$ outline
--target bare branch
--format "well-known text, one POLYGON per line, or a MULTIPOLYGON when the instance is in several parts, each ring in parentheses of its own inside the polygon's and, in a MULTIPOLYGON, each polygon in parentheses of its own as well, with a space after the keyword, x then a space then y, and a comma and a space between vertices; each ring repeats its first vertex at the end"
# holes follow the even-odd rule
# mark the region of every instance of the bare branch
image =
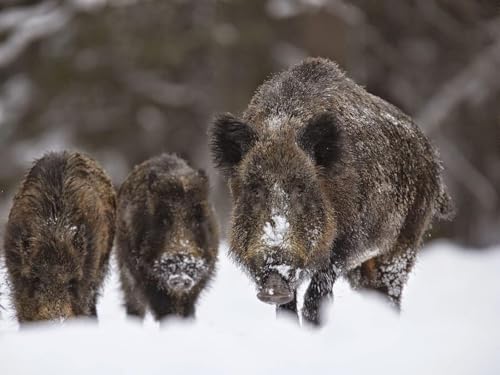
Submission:
POLYGON ((10 35, 4 43, 0 44, 0 69, 13 62, 24 50, 31 42, 53 33, 59 30, 68 22, 72 15, 70 8, 57 6, 54 2, 50 1, 24 10, 14 9, 4 13, 0 19, 0 27, 6 28, 11 27, 13 28, 10 35))
POLYGON ((497 78, 500 70, 500 35, 495 42, 484 50, 467 66, 457 75, 447 82, 427 101, 427 105, 415 116, 416 120, 428 134, 434 132, 444 121, 459 105, 465 101, 473 99, 477 96, 483 96, 490 95, 500 89, 500 80, 497 78))
POLYGON ((174 107, 181 107, 190 105, 197 100, 198 96, 195 90, 184 84, 178 84, 166 81, 155 75, 148 72, 143 72, 136 71, 132 72, 128 72, 120 75, 120 79, 127 87, 131 91, 144 96, 159 104, 174 107))
POLYGON ((133 4, 136 0, 69 0, 62 4, 56 1, 48 0, 36 5, 28 7, 14 7, 0 13, 0 32, 7 32, 8 36, 6 40, 0 44, 0 68, 4 68, 14 61, 25 49, 32 42, 52 34, 62 29, 78 11, 94 11, 101 7, 106 5, 115 6, 125 6, 133 4))
POLYGON ((358 40, 366 45, 377 46, 372 50, 382 62, 397 69, 401 64, 401 59, 405 57, 386 40, 376 27, 371 24, 362 8, 342 0, 332 0, 325 3, 323 8, 333 15, 339 18, 352 28, 352 29, 361 38, 358 40))
POLYGON ((495 208, 499 198, 495 187, 486 176, 483 175, 463 154, 456 146, 441 138, 440 145, 447 169, 454 178, 460 183, 473 195, 486 212, 495 208))
MULTIPOLYGON (((444 84, 427 102, 426 106, 415 116, 416 122, 420 124, 427 134, 433 134, 445 120, 461 103, 494 94, 500 89, 500 80, 498 80, 498 72, 500 68, 500 36, 497 36, 496 41, 477 55, 475 59, 458 74, 444 84)), ((448 142, 441 140, 440 144, 444 154, 448 156, 446 162, 449 171, 457 181, 463 185, 477 200, 486 211, 495 206, 499 199, 495 186, 469 161, 457 147, 448 142)), ((487 24, 488 29, 493 29, 492 23, 487 24)))
POLYGON ((20 7, 12 8, 8 10, 4 10, 0 12, 0 32, 2 32, 15 28, 24 22, 37 15, 45 13, 51 10, 55 5, 53 1, 47 1, 34 6, 26 7, 20 7))

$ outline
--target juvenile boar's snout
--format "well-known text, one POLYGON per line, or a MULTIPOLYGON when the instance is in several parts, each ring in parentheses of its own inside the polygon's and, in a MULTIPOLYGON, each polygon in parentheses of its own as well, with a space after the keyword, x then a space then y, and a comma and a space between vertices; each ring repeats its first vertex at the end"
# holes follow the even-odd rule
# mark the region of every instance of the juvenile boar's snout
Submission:
POLYGON ((168 281, 168 285, 171 289, 180 291, 185 290, 189 290, 194 286, 194 282, 192 278, 184 274, 180 274, 178 275, 174 275, 170 277, 168 281))
POLYGON ((155 262, 154 269, 156 275, 165 283, 167 288, 180 292, 186 292, 193 288, 204 276, 208 271, 208 267, 204 259, 194 255, 179 253, 177 254, 165 254, 155 262))
POLYGON ((279 305, 287 304, 293 300, 293 293, 289 287, 280 275, 276 273, 272 273, 259 291, 257 297, 262 301, 266 303, 274 304, 279 305))

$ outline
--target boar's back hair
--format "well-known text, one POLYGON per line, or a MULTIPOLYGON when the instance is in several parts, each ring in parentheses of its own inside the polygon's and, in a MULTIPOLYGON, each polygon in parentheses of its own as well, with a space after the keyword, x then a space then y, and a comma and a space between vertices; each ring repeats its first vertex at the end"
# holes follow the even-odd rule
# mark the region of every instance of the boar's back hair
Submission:
POLYGON ((29 171, 15 196, 6 229, 4 242, 6 263, 13 290, 14 300, 19 320, 53 319, 58 303, 63 300, 71 301, 72 309, 71 315, 96 315, 96 301, 106 273, 110 254, 114 239, 116 202, 115 191, 109 178, 96 161, 80 153, 64 151, 48 153, 34 163, 29 171), (30 297, 29 286, 31 282, 38 291, 39 300, 35 301, 30 297), (65 280, 68 282, 68 288, 55 289, 55 285, 65 280), (57 279, 46 280, 49 276, 57 279))
MULTIPOLYGON (((433 216, 440 219, 450 219, 454 213, 454 208, 442 180, 442 166, 437 152, 410 117, 388 102, 367 92, 346 76, 333 61, 321 58, 309 58, 289 70, 276 75, 259 87, 243 115, 241 120, 231 119, 247 126, 252 142, 239 146, 243 154, 260 138, 265 139, 271 127, 295 127, 299 145, 313 157, 318 165, 326 168, 326 173, 335 176, 341 166, 346 174, 355 175, 351 187, 355 189, 353 200, 358 200, 358 208, 371 195, 376 195, 372 188, 389 183, 397 190, 401 187, 420 190, 431 202, 433 216), (316 139, 316 150, 310 143, 316 139), (330 128, 324 124, 333 124, 330 128)), ((403 207, 408 201, 408 196, 415 191, 396 193, 402 210, 407 211, 409 207, 403 207)), ((373 207, 375 215, 384 202, 380 195, 373 207)), ((216 148, 212 148, 216 160, 222 159, 216 148)), ((221 131, 214 125, 214 132, 221 131)))

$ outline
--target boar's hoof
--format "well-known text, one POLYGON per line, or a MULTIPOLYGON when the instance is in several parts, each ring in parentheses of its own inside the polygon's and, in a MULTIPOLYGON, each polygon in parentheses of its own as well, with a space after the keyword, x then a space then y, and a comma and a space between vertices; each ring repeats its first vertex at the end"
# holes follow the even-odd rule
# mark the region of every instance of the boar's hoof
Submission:
POLYGON ((262 288, 258 291, 257 297, 263 302, 272 304, 281 305, 289 303, 293 300, 294 294, 285 282, 279 275, 275 274, 271 274, 262 288))

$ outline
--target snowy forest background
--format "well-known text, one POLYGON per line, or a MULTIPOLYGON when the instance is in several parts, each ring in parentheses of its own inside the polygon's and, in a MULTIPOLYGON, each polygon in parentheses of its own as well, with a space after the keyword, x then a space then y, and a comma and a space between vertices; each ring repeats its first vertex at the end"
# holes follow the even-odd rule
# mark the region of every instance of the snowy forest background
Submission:
MULTIPOLYGON (((145 329, 126 324, 115 272, 111 274, 99 306, 99 330, 77 325, 67 330, 2 335, 17 330, 11 309, 0 316, 0 373, 27 373, 34 367, 54 373, 163 373, 166 367, 199 374, 199 369, 225 369, 216 373, 256 373, 256 367, 299 373, 312 370, 337 369, 339 373, 411 373, 498 374, 500 291, 500 53, 500 4, 498 0, 23 0, 0 0, 0 242, 13 195, 31 161, 49 150, 78 148, 98 159, 118 186, 134 165, 162 151, 175 152, 209 172, 222 233, 226 232, 229 204, 223 180, 212 168, 207 146, 207 126, 215 112, 242 112, 257 86, 271 74, 284 69, 310 55, 334 59, 358 83, 412 115, 442 153, 447 183, 459 212, 454 221, 434 226, 431 236, 441 239, 425 249, 408 286, 400 320, 381 304, 352 293, 344 284, 337 289, 328 327, 314 337, 276 321, 271 307, 258 302, 247 278, 223 255, 227 248, 223 243, 217 279, 200 303, 196 326, 170 326, 165 335, 145 329), (95 361, 81 361, 81 352, 95 361)), ((6 288, 1 286, 0 304, 8 308, 6 288)))
POLYGON ((111 174, 116 184, 120 184, 132 166, 162 151, 176 152, 196 165, 210 170, 219 215, 224 225, 227 218, 227 192, 219 176, 214 174, 207 151, 206 128, 213 114, 220 111, 242 112, 259 83, 273 73, 286 68, 307 56, 323 56, 336 60, 351 77, 370 91, 395 104, 412 115, 441 151, 446 170, 446 178, 458 209, 455 221, 435 227, 434 235, 449 238, 467 246, 484 247, 500 241, 500 32, 500 5, 498 0, 357 1, 319 0, 202 0, 152 1, 140 0, 1 0, 0 5, 0 161, 0 227, 4 227, 13 192, 31 161, 48 149, 77 148, 88 152, 99 160, 111 174))

